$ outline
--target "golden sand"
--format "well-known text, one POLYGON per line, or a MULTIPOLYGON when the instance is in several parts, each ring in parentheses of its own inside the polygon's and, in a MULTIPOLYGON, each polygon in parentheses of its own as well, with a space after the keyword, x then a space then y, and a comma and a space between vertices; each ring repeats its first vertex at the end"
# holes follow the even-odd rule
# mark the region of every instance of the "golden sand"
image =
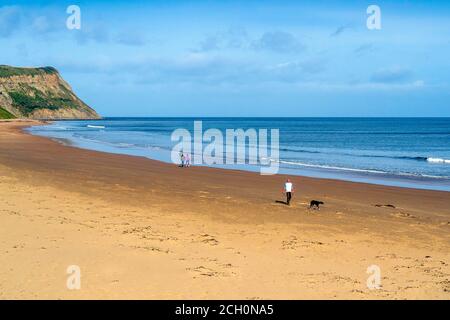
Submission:
POLYGON ((450 299, 450 192, 418 190, 303 177, 291 177, 297 190, 290 207, 276 202, 284 199, 280 191, 286 176, 261 176, 256 173, 198 167, 185 169, 144 158, 95 152, 62 145, 49 139, 32 136, 22 132, 22 127, 34 123, 11 121, 0 123, 0 299, 92 299, 335 299, 450 299), (69 290, 66 283, 69 276, 66 272, 70 265, 80 266, 81 274, 81 289, 69 290), (381 273, 381 288, 372 290, 367 287, 367 268, 372 265, 379 266, 381 273), (308 202, 313 199, 323 200, 325 204, 320 211, 308 210, 308 202))

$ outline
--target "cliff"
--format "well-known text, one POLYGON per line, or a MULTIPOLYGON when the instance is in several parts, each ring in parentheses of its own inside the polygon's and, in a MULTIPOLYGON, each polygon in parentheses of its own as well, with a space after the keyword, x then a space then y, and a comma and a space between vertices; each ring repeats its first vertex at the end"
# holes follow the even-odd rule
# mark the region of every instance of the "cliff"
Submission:
POLYGON ((0 65, 0 118, 20 118, 43 119, 96 119, 101 118, 96 112, 77 97, 73 92, 71 88, 62 78, 56 69, 51 67, 35 68, 19 68, 8 66, 0 65))

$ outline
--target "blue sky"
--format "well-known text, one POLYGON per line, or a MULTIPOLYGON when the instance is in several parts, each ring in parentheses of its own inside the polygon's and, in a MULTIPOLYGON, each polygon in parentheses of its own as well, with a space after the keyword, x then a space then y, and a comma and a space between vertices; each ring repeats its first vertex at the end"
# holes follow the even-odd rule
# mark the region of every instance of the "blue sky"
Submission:
POLYGON ((0 1, 0 64, 20 66, 55 66, 79 96, 104 116, 450 116, 450 5, 447 1, 282 1, 63 1, 0 1), (81 30, 67 30, 66 25, 66 9, 71 3, 81 7, 81 30), (381 30, 370 30, 366 28, 367 8, 372 3, 381 8, 381 30))

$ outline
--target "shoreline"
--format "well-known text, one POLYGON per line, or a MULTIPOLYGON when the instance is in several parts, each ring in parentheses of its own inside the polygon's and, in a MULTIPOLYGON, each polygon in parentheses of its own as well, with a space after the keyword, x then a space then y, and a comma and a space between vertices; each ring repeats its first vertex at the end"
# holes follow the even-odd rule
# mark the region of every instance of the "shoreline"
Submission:
MULTIPOLYGON (((281 176, 293 176, 320 179, 358 183, 412 189, 450 192, 450 189, 445 182, 446 178, 437 176, 392 174, 387 172, 380 171, 375 173, 361 169, 357 169, 343 168, 339 169, 325 166, 321 167, 306 164, 297 168, 281 167, 276 175, 281 176)), ((58 141, 62 139, 64 145, 68 145, 82 149, 113 154, 125 155, 139 157, 143 157, 153 161, 157 161, 168 164, 173 165, 165 151, 153 151, 145 154, 140 150, 129 150, 125 151, 119 147, 105 145, 100 142, 87 142, 73 141, 68 138, 62 138, 43 135, 26 130, 34 126, 24 128, 25 133, 58 141)), ((234 164, 227 167, 224 165, 214 165, 210 166, 201 164, 195 167, 206 167, 221 170, 231 170, 256 173, 259 172, 259 167, 252 165, 240 165, 234 164)))
POLYGON ((262 176, 252 172, 204 167, 182 168, 147 158, 98 152, 64 145, 46 138, 32 135, 21 130, 27 123, 0 123, 0 189, 5 200, 0 215, 4 238, 0 246, 6 261, 0 268, 1 298, 55 298, 196 299, 418 299, 450 299, 450 192, 412 189, 326 179, 291 177, 297 189, 290 207, 280 203, 284 198, 280 192, 285 176, 262 176), (65 286, 67 265, 80 265, 83 275, 82 291, 69 291, 65 286), (366 268, 373 264, 380 265, 382 272, 382 290, 368 290, 366 268), (326 202, 320 211, 306 209, 312 199, 326 202))

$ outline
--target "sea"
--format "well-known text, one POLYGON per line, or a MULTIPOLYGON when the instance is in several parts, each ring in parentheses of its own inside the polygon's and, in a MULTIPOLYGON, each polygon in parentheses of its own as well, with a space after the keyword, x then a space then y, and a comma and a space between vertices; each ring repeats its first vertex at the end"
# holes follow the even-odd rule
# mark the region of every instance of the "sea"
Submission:
MULTIPOLYGON (((194 121, 201 121, 203 131, 213 128, 220 130, 225 138, 227 129, 254 129, 258 132, 267 128, 270 143, 270 129, 279 129, 279 158, 270 160, 276 161, 279 168, 278 173, 283 174, 335 179, 393 186, 450 191, 450 118, 121 118, 117 117, 83 121, 55 121, 45 126, 35 126, 28 129, 32 134, 51 138, 76 147, 106 152, 139 156, 171 163, 171 152, 178 141, 172 141, 171 136, 175 129, 186 129, 194 135, 194 121)), ((239 170, 258 171, 258 166, 247 163, 239 164, 210 164, 210 166, 239 170)))

